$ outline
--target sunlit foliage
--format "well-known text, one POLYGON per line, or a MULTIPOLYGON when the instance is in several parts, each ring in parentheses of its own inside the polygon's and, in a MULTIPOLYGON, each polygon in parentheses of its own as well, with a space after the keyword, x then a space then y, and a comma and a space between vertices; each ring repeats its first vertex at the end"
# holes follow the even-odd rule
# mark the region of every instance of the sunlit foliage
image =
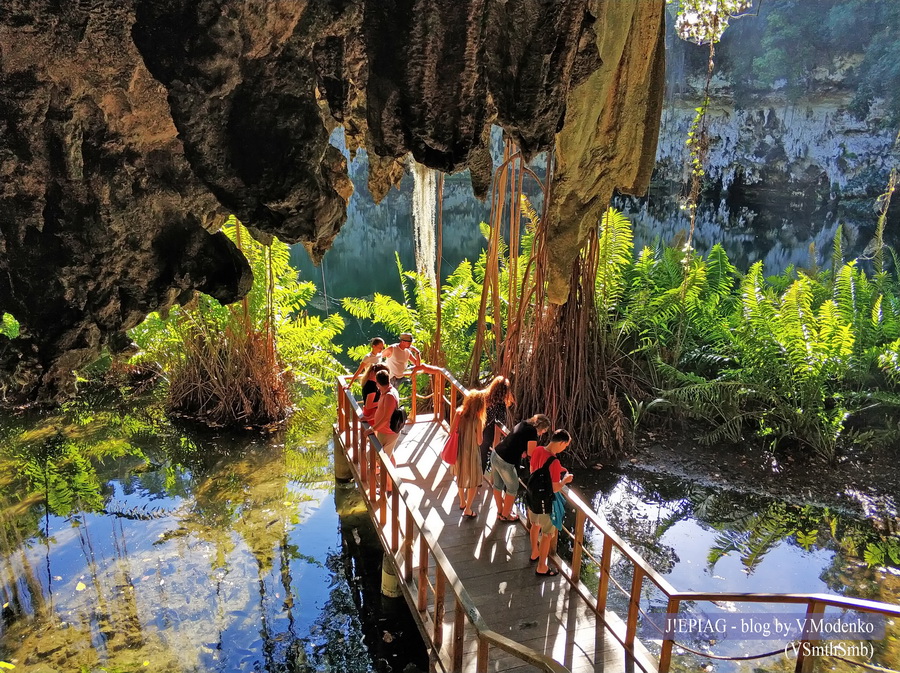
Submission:
POLYGON ((198 296, 193 306, 176 308, 166 317, 154 313, 130 333, 142 350, 135 361, 158 363, 169 381, 169 409, 182 414, 199 417, 214 425, 264 425, 282 420, 291 410, 289 392, 318 393, 331 387, 335 375, 344 371, 336 357, 341 351, 334 341, 345 325, 338 314, 323 318, 307 315, 305 307, 316 291, 312 283, 298 281, 296 272, 289 264, 289 246, 276 240, 266 247, 253 240, 233 216, 226 223, 223 230, 236 243, 248 260, 254 275, 254 284, 247 298, 238 304, 225 306, 205 295, 198 296))

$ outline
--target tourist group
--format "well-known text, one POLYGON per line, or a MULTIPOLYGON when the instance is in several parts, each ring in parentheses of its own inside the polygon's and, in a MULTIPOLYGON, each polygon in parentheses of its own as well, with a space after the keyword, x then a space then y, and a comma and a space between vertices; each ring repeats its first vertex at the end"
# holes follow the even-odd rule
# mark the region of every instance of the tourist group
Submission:
MULTIPOLYGON (((519 521, 513 506, 520 489, 523 485, 531 543, 531 560, 538 576, 556 576, 559 570, 548 566, 549 553, 562 526, 563 506, 561 489, 574 478, 560 463, 557 456, 569 446, 572 436, 564 429, 551 430, 551 421, 545 414, 537 414, 517 424, 504 436, 515 401, 509 379, 497 375, 485 389, 469 391, 454 417, 441 457, 451 465, 457 484, 461 517, 474 520, 477 515, 473 508, 477 490, 488 473, 493 485, 493 496, 499 520, 505 522, 519 521), (539 444, 541 437, 548 437, 546 444, 539 444)), ((367 434, 374 434, 391 460, 405 421, 398 386, 406 376, 417 371, 438 370, 421 362, 421 354, 413 345, 413 335, 402 332, 397 343, 387 346, 380 336, 371 340, 371 349, 347 383, 349 389, 357 379, 362 381, 363 420, 368 424, 367 434)))

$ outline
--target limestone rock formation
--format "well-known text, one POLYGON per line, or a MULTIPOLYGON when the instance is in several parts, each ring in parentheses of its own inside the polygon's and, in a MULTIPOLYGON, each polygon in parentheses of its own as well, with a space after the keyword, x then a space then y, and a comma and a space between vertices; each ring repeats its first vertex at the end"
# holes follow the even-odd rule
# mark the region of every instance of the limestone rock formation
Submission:
POLYGON ((664 76, 665 23, 663 3, 645 2, 598 2, 598 24, 606 28, 597 35, 597 46, 604 63, 569 94, 565 125, 557 136, 556 149, 557 166, 553 178, 548 241, 550 266, 548 295, 552 302, 561 303, 566 299, 572 263, 591 228, 596 226, 615 189, 631 194, 642 194, 647 188, 654 165, 665 83, 664 76))
POLYGON ((0 336, 0 368, 7 376, 0 383, 10 401, 20 397, 53 397, 71 385, 73 371, 95 358, 109 338, 138 324, 151 311, 169 306, 199 289, 226 303, 246 294, 252 279, 247 262, 224 235, 207 232, 226 212, 191 170, 169 114, 165 90, 149 74, 129 36, 131 18, 113 2, 97 13, 76 3, 10 2, 0 6, 0 300, 0 312, 12 313, 22 324, 22 336, 12 341, 0 336))
MULTIPOLYGON (((488 193, 492 169, 488 144, 490 123, 500 123, 527 155, 559 145, 561 171, 554 190, 564 198, 554 214, 551 246, 559 279, 575 254, 592 216, 613 186, 640 190, 650 172, 643 160, 654 155, 662 65, 659 35, 663 0, 621 3, 604 0, 161 0, 6 0, 0 7, 0 191, 0 312, 9 312, 22 323, 23 336, 12 341, 0 336, 0 386, 10 394, 50 397, 66 389, 73 369, 95 357, 112 336, 138 323, 148 311, 165 308, 200 289, 227 303, 245 294, 251 281, 247 264, 223 235, 211 233, 226 213, 235 213, 260 238, 275 235, 287 242, 302 242, 315 260, 322 256, 343 223, 350 186, 343 156, 327 143, 330 129, 343 124, 350 149, 366 146, 370 156, 372 194, 381 196, 401 177, 399 160, 410 152, 418 162, 449 173, 469 167, 476 193, 488 193)), ((557 285, 556 298, 564 298, 564 283, 557 285)))

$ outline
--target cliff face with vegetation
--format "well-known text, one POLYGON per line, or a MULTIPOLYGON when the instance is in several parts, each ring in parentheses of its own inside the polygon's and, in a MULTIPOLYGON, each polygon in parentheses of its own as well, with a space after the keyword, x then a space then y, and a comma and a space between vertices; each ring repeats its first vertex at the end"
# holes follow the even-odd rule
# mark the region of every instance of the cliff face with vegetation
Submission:
MULTIPOLYGON (((287 242, 302 242, 315 260, 323 255, 341 226, 351 189, 343 156, 328 144, 329 131, 344 124, 349 146, 369 149, 371 193, 379 197, 402 175, 399 160, 409 152, 420 162, 446 172, 469 168, 476 193, 486 194, 493 165, 487 147, 490 123, 501 125, 528 155, 551 147, 558 132, 596 103, 590 92, 603 91, 603 105, 636 122, 618 136, 632 148, 598 185, 568 178, 557 185, 574 210, 616 187, 640 191, 655 146, 662 66, 662 0, 640 4, 639 11, 619 12, 599 0, 566 0, 550 4, 537 0, 341 0, 283 2, 207 0, 97 0, 64 4, 48 0, 9 0, 0 6, 0 253, 0 313, 12 314, 22 327, 17 339, 0 335, 0 386, 8 399, 56 396, 71 387, 72 374, 149 313, 186 300, 198 289, 226 303, 245 295, 252 280, 248 265, 234 245, 215 231, 227 213, 235 213, 261 239, 274 235, 287 242), (629 82, 629 95, 615 84, 629 82)), ((558 259, 571 258, 580 240, 560 224, 558 259)), ((616 119, 592 142, 604 142, 616 119)))
MULTIPOLYGON (((895 142, 900 116, 900 47, 894 38, 900 27, 900 5, 884 0, 825 0, 815 3, 774 0, 729 26, 717 47, 707 120, 709 144, 704 163, 705 187, 698 210, 695 244, 706 251, 713 242, 723 241, 733 259, 743 266, 761 258, 774 274, 789 264, 811 265, 809 246, 814 244, 820 265, 825 263, 838 225, 842 223, 846 249, 853 255, 862 254, 873 233, 877 215, 873 206, 886 187, 889 171, 900 159, 895 142)), ((655 174, 647 200, 628 204, 638 232, 659 234, 668 242, 689 229, 689 217, 678 205, 690 182, 689 152, 685 142, 702 97, 709 50, 677 39, 671 26, 667 35, 667 99, 662 117, 655 174)), ((897 243, 892 230, 900 221, 895 211, 889 214, 888 239, 897 243)))

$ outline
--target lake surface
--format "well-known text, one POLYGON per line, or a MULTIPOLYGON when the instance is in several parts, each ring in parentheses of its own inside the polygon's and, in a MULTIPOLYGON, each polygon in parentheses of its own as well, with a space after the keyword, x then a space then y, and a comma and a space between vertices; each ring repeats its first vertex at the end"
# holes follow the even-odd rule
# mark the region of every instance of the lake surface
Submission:
MULTIPOLYGON (((355 488, 333 482, 329 434, 298 422, 276 434, 239 436, 202 432, 167 421, 154 400, 127 401, 113 394, 101 398, 85 395, 56 412, 0 419, 0 589, 4 605, 0 622, 0 658, 27 672, 71 671, 272 672, 427 670, 427 657, 404 602, 379 596, 382 553, 355 488)), ((852 513, 717 490, 655 473, 605 471, 579 474, 578 487, 621 535, 679 590, 825 592, 900 603, 900 576, 895 569, 869 568, 861 559, 866 545, 891 536, 879 523, 852 513)), ((879 664, 898 668, 900 640, 878 657, 879 664)), ((642 603, 647 611, 659 608, 659 597, 648 591, 642 603)), ((627 588, 627 572, 620 562, 613 575, 627 588)), ((321 412, 327 430, 330 407, 321 412)))
MULTIPOLYGON (((586 475, 579 483, 594 507, 630 545, 679 591, 754 593, 826 593, 900 604, 900 569, 890 563, 872 568, 863 560, 868 549, 900 542, 896 532, 900 519, 893 499, 886 499, 878 517, 866 518, 855 510, 798 503, 717 488, 661 474, 631 469, 624 471, 610 470, 586 475)), ((729 656, 746 656, 784 648, 789 639, 774 637, 746 641, 734 636, 730 639, 717 636, 678 637, 678 641, 696 651, 729 656)), ((802 618, 805 608, 744 603, 687 603, 683 609, 694 617, 735 619, 745 614, 795 615, 802 618)), ((900 668, 900 624, 883 624, 890 635, 876 644, 872 662, 891 669, 900 668)), ((645 614, 666 612, 667 600, 654 586, 645 581, 642 603, 641 631, 646 643, 659 637, 645 614)), ((720 671, 741 671, 737 664, 700 658, 682 650, 675 665, 693 670, 709 665, 720 671)), ((631 586, 631 565, 619 557, 611 574, 624 589, 631 586)), ((766 659, 764 670, 793 670, 793 664, 780 655, 766 659)), ((627 612, 628 598, 614 590, 610 594, 610 606, 623 617, 627 612)), ((591 539, 599 557, 601 537, 595 532, 591 539)), ((829 617, 840 613, 830 608, 825 613, 829 617)))
POLYGON ((331 468, 330 437, 293 427, 263 438, 201 434, 170 424, 155 405, 92 400, 70 404, 54 415, 2 420, 0 505, 2 509, 0 579, 4 603, 0 625, 0 660, 14 663, 17 671, 100 671, 233 672, 379 671, 427 668, 427 658, 403 599, 380 598, 382 551, 353 486, 334 484, 331 468))

